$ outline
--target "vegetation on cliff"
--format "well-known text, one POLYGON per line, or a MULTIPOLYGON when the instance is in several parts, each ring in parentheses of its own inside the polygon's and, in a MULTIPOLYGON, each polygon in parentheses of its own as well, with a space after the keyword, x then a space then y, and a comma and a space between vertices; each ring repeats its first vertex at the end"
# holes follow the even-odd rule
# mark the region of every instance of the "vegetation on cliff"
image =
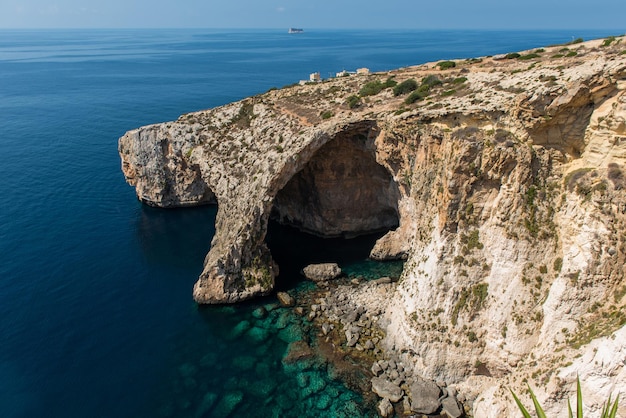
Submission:
MULTIPOLYGON (((623 37, 546 47, 490 57, 429 63, 379 74, 358 75, 272 91, 218 108, 182 116, 178 121, 141 128, 128 133, 119 140, 124 173, 142 200, 159 207, 219 202, 215 237, 193 296, 201 303, 231 303, 270 292, 276 272, 264 239, 270 215, 321 236, 358 234, 361 225, 388 231, 371 250, 376 259, 406 259, 405 270, 379 319, 385 328, 386 344, 422 374, 457 385, 477 416, 505 416, 515 405, 507 401, 509 385, 519 391, 519 382, 529 382, 541 389, 547 413, 559 410, 568 394, 561 387, 578 373, 584 386, 588 375, 598 376, 585 393, 606 393, 608 386, 625 393, 626 368, 615 360, 626 347, 625 312, 626 216, 626 60, 623 37), (364 216, 369 206, 381 209, 364 216)), ((599 405, 598 396, 591 395, 593 408, 599 405)))

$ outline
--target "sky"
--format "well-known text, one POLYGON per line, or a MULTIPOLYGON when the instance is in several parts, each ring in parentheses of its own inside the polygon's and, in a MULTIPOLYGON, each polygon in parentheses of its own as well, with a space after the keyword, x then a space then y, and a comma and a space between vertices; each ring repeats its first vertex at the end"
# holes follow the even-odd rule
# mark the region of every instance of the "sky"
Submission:
POLYGON ((382 1, 356 0, 178 0, 0 0, 0 28, 285 28, 292 27, 341 29, 517 29, 616 29, 626 33, 626 0, 500 0, 386 0, 382 1))

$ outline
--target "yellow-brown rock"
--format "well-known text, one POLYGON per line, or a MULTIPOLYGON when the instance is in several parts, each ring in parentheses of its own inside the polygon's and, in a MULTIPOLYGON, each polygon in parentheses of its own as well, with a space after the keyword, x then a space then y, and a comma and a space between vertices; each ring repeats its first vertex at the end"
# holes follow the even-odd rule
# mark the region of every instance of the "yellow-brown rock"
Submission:
POLYGON ((216 234, 193 294, 198 303, 230 303, 271 292, 277 268, 264 241, 269 216, 319 235, 334 236, 393 229, 371 249, 375 259, 406 258, 405 270, 394 291, 381 302, 372 290, 354 290, 350 297, 382 307, 381 324, 386 329, 388 348, 403 353, 404 361, 429 378, 453 383, 473 406, 474 416, 513 416, 509 386, 520 392, 527 378, 554 416, 564 409, 578 372, 590 413, 612 392, 626 398, 626 282, 624 278, 626 251, 626 40, 618 38, 606 47, 601 40, 566 46, 575 54, 562 54, 563 46, 547 47, 534 58, 458 60, 454 68, 441 71, 435 62, 381 74, 359 75, 277 90, 214 109, 183 115, 176 121, 140 128, 120 137, 119 148, 124 173, 142 201, 155 206, 169 207, 217 202, 216 234), (414 79, 423 84, 430 75, 442 82, 431 86, 428 96, 411 104, 388 88, 373 96, 361 97, 357 108, 347 105, 367 82, 414 79))

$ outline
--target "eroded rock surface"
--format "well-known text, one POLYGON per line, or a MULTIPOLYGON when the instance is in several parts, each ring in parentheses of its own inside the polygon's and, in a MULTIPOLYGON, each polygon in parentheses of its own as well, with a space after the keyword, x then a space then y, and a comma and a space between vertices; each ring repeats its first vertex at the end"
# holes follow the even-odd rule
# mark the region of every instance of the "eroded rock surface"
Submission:
POLYGON ((424 377, 454 383, 475 416, 511 416, 515 410, 508 388, 523 392, 520 382, 529 381, 550 415, 559 415, 575 390, 575 375, 585 376, 586 414, 596 411, 609 393, 626 395, 624 363, 583 361, 596 358, 600 341, 613 342, 603 359, 622 358, 626 295, 625 271, 626 239, 626 41, 618 37, 607 44, 601 40, 572 45, 547 47, 527 59, 483 59, 456 61, 454 68, 442 70, 434 63, 378 74, 340 78, 315 84, 277 90, 214 109, 187 114, 175 121, 131 130, 118 141, 124 174, 143 202, 164 208, 217 202, 216 234, 193 294, 198 303, 231 303, 271 292, 278 270, 264 241, 269 216, 321 236, 350 236, 366 231, 392 229, 372 248, 372 257, 380 259, 406 258, 405 271, 400 282, 375 286, 393 286, 393 292, 382 300, 371 285, 344 297, 381 310, 379 322, 386 334, 385 345, 424 377), (385 82, 390 76, 399 82, 412 78, 430 86, 428 98, 409 103, 389 89, 360 99, 358 107, 350 108, 347 100, 369 82, 385 82))
POLYGON ((302 272, 307 279, 317 282, 322 281, 335 279, 336 277, 340 276, 342 272, 341 269, 337 263, 321 263, 319 264, 312 264, 305 267, 302 272))

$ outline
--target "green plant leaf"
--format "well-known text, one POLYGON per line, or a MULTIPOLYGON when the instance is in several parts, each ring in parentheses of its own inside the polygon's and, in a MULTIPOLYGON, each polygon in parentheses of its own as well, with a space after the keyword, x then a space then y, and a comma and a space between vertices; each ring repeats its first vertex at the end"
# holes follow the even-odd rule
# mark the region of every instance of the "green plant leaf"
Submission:
POLYGON ((523 405, 519 399, 513 391, 511 389, 511 392, 517 405, 521 412, 524 418, 533 418, 523 405))
POLYGON ((610 396, 606 404, 604 404, 601 411, 600 418, 607 418, 608 416, 610 406, 611 398, 610 396))
POLYGON ((579 377, 577 377, 577 418, 583 418, 583 411, 582 394, 579 377))
POLYGON ((573 414, 570 401, 568 398, 568 418, 573 418, 573 414))
MULTIPOLYGON (((617 413, 618 404, 619 398, 619 393, 610 411, 607 416, 607 418, 615 418, 617 413)), ((609 399, 607 403, 607 412, 608 412, 611 401, 611 400, 610 396, 609 399)))
POLYGON ((543 410, 530 386, 528 386, 529 392, 535 408, 535 410, 537 414, 537 418, 546 418, 545 412, 543 410))

